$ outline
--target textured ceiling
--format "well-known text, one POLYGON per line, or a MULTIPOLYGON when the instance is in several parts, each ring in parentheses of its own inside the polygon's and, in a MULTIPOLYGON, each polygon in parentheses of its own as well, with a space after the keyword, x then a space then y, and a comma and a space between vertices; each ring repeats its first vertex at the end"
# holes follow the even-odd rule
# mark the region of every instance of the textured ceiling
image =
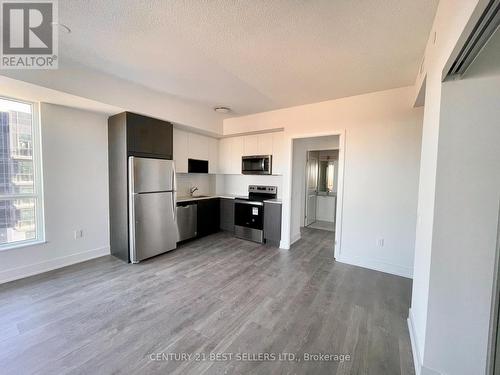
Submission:
POLYGON ((219 105, 230 106, 236 115, 251 113, 332 99, 413 84, 432 23, 438 0, 235 0, 202 1, 198 0, 65 0, 59 2, 59 19, 73 30, 71 34, 60 33, 60 64, 70 65, 76 63, 132 81, 154 89, 212 106, 219 105))

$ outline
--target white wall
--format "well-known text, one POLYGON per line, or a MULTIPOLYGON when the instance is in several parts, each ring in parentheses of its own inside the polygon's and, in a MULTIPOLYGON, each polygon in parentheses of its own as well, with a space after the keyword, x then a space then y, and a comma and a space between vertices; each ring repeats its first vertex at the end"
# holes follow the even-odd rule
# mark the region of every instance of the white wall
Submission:
POLYGON ((422 110, 411 108, 413 97, 413 87, 401 88, 252 115, 224 120, 224 134, 230 134, 284 127, 286 172, 283 176, 283 220, 282 237, 284 241, 290 241, 291 184, 291 142, 294 137, 323 135, 337 130, 345 130, 345 165, 342 233, 340 258, 346 262, 405 276, 411 277, 413 266, 418 180, 421 140, 422 110), (377 247, 377 238, 385 238, 385 247, 377 247))
POLYGON ((500 49, 500 31, 495 36, 470 69, 464 80, 447 82, 442 87, 436 186, 435 209, 431 258, 425 351, 423 355, 424 366, 442 374, 485 374, 487 354, 491 299, 493 293, 494 273, 500 194, 500 148, 498 143, 500 139, 500 62, 498 56, 500 49))
POLYGON ((291 241, 294 242, 300 238, 300 228, 304 226, 305 208, 305 196, 307 151, 339 149, 339 136, 326 136, 324 137, 317 137, 297 139, 293 140, 292 171, 292 181, 291 194, 292 198, 291 203, 291 241))
POLYGON ((44 244, 8 250, 0 252, 0 282, 3 282, 89 259, 109 253, 108 177, 107 150, 107 116, 66 107, 41 103, 42 157, 44 184, 46 241, 44 244), (73 230, 83 229, 83 238, 75 240, 73 236, 73 230))
POLYGON ((412 296, 410 315, 410 322, 412 343, 417 371, 419 371, 423 361, 422 357, 425 350, 425 337, 426 333, 428 301, 434 209, 436 174, 438 149, 440 108, 441 98, 441 86, 443 70, 450 56, 454 51, 464 29, 478 3, 486 3, 482 0, 440 0, 436 15, 426 48, 422 69, 416 80, 414 95, 416 98, 425 80, 425 104, 423 125, 418 202, 412 296))
POLYGON ((447 83, 443 85, 437 173, 433 244, 431 260, 426 344, 424 355, 424 365, 445 374, 485 374, 491 298, 492 292, 500 192, 500 128, 498 120, 500 116, 500 75, 495 79, 474 79, 447 83))

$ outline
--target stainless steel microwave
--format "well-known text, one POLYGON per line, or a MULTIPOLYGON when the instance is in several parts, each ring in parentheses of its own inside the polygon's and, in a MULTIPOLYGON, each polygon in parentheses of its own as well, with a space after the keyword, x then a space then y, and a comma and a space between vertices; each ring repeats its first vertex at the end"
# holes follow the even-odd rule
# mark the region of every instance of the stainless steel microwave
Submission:
POLYGON ((259 155, 255 156, 242 156, 242 174, 267 175, 272 175, 272 155, 259 155))

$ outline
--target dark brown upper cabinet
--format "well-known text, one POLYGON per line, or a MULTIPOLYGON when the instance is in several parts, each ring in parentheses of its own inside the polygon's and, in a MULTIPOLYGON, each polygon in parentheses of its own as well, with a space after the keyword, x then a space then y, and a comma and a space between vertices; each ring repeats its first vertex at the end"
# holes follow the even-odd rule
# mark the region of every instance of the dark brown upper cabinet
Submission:
POLYGON ((171 123, 157 119, 129 112, 126 112, 124 117, 122 113, 121 119, 125 119, 127 150, 128 156, 151 157, 169 159, 173 159, 173 127, 171 123))

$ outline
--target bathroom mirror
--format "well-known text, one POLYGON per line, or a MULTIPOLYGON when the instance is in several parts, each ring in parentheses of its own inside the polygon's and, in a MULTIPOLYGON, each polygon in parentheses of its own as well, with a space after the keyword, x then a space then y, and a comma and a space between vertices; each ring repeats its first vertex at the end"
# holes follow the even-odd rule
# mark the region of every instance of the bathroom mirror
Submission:
POLYGON ((335 178, 336 160, 320 160, 319 165, 319 174, 318 193, 331 193, 335 192, 335 178))

